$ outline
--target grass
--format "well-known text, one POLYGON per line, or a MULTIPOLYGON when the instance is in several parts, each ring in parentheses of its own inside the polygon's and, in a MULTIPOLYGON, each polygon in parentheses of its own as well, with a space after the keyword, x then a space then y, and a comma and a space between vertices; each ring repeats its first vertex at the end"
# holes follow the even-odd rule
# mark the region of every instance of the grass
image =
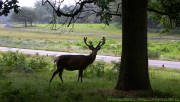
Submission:
POLYGON ((153 88, 153 90, 157 91, 157 90, 163 93, 167 93, 165 95, 180 97, 179 94, 180 96, 179 91, 180 93, 180 70, 176 69, 172 69, 158 68, 151 68, 150 72, 149 75, 150 73, 151 84, 153 88))
POLYGON ((52 73, 48 72, 38 72, 40 73, 36 73, 29 75, 22 73, 11 73, 8 77, 10 80, 3 81, 1 79, 1 98, 3 102, 8 101, 12 101, 10 100, 17 101, 50 101, 48 102, 55 101, 55 102, 62 101, 71 102, 75 101, 77 102, 85 100, 90 102, 93 101, 100 101, 105 100, 94 92, 98 91, 96 90, 101 90, 105 88, 113 86, 111 82, 107 82, 106 84, 102 83, 102 79, 96 79, 92 81, 91 81, 87 79, 82 83, 77 83, 75 79, 76 77, 72 75, 70 75, 74 72, 68 73, 69 72, 62 73, 67 76, 67 74, 71 76, 65 77, 64 76, 65 83, 60 83, 60 81, 56 77, 50 85, 48 80, 52 73), (74 80, 71 79, 74 78, 74 80))
MULTIPOLYGON (((103 36, 105 36, 107 40, 106 43, 98 53, 98 54, 103 55, 120 56, 121 54, 121 46, 122 48, 121 39, 121 28, 113 24, 109 26, 105 27, 105 25, 101 24, 75 24, 73 32, 69 32, 70 28, 67 28, 64 33, 62 33, 62 29, 56 30, 51 30, 50 27, 45 24, 39 24, 32 27, 27 27, 29 28, 20 27, 23 25, 15 25, 17 29, 13 28, 4 28, 1 24, 0 31, 0 38, 1 46, 13 47, 22 48, 32 49, 49 50, 65 52, 69 52, 84 53, 88 54, 90 52, 83 42, 83 37, 86 36, 88 37, 88 40, 92 40, 96 45, 102 37, 103 36)), ((179 61, 180 59, 180 41, 164 40, 149 40, 148 43, 148 50, 149 58, 151 59, 172 60, 179 61)), ((149 38, 178 38, 178 34, 174 34, 172 35, 168 34, 148 33, 149 38)), ((59 27, 62 25, 56 25, 59 27)))
MULTIPOLYGON (((47 26, 47 24, 39 24, 32 27, 25 28, 23 27, 16 27, 16 30, 14 30, 12 29, 14 33, 14 35, 20 35, 17 33, 21 32, 21 33, 26 35, 25 32, 28 34, 28 38, 32 38, 36 37, 37 38, 42 37, 40 38, 59 39, 63 39, 68 40, 66 39, 73 40, 78 40, 85 36, 92 38, 97 38, 94 36, 98 36, 100 37, 104 36, 109 38, 112 39, 112 38, 115 39, 121 38, 121 30, 114 25, 108 26, 105 27, 103 24, 78 24, 73 27, 73 31, 71 26, 65 29, 64 28, 62 29, 53 30, 52 31, 51 26, 47 26), (44 35, 50 35, 45 37, 44 35), (76 38, 78 39, 75 39, 76 38)), ((6 29, 8 31, 4 33, 6 33, 10 30, 6 29)), ((57 25, 60 26, 62 25, 57 25)), ((11 36, 10 34, 9 36, 11 36)))
POLYGON ((180 90, 180 77, 177 72, 172 70, 170 74, 166 74, 170 70, 166 69, 162 70, 164 71, 160 71, 159 72, 157 68, 151 70, 151 82, 152 86, 155 91, 155 96, 147 97, 146 94, 141 94, 141 96, 136 96, 134 92, 129 92, 132 94, 130 94, 123 92, 116 92, 114 89, 117 79, 109 80, 103 77, 84 77, 83 79, 84 83, 77 82, 77 72, 71 72, 65 71, 63 74, 64 83, 61 83, 58 76, 57 75, 51 84, 49 84, 49 80, 51 76, 52 72, 48 71, 35 72, 31 73, 18 72, 14 72, 3 74, 0 79, 0 91, 1 89, 0 96, 0 100, 3 102, 16 101, 14 102, 21 101, 25 102, 34 101, 49 101, 49 102, 53 101, 58 102, 58 101, 73 102, 96 102, 100 101, 102 102, 106 101, 121 100, 119 101, 128 100, 142 100, 168 100, 166 99, 177 100, 180 96, 179 92, 180 90), (174 75, 172 74, 177 74, 177 75, 172 76, 174 75))
POLYGON ((66 102, 89 102, 120 101, 155 101, 159 100, 164 101, 175 101, 179 100, 180 94, 180 70, 176 69, 157 68, 151 67, 149 69, 149 74, 151 83, 154 93, 150 93, 139 91, 140 92, 133 91, 129 92, 119 91, 115 90, 114 88, 116 84, 118 75, 118 70, 111 70, 115 63, 95 62, 91 65, 85 70, 83 79, 83 83, 77 81, 78 71, 64 71, 62 76, 64 80, 62 84, 57 74, 50 85, 49 82, 51 76, 55 69, 55 67, 52 63, 53 57, 44 57, 37 55, 23 55, 19 53, 7 52, 9 53, 1 53, 0 60, 0 102, 32 102, 36 101, 41 102, 57 102, 61 101, 66 102), (28 63, 35 59, 38 59, 39 57, 47 60, 38 60, 37 63, 28 63), (43 63, 47 63, 47 66, 42 66, 39 68, 35 68, 40 66, 38 65, 43 63), (28 71, 20 67, 25 67, 29 67, 33 69, 28 71), (19 64, 17 63, 26 63, 28 64, 19 64), (12 62, 16 59, 16 63, 12 62), (19 67, 16 67, 17 64, 19 67), (8 70, 5 68, 9 68, 8 70))

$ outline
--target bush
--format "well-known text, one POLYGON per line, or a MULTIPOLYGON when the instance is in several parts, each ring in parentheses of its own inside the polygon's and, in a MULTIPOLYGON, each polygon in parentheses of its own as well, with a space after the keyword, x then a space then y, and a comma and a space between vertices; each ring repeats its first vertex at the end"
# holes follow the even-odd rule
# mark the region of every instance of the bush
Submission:
POLYGON ((34 70, 38 71, 43 69, 48 68, 49 64, 49 63, 45 61, 43 57, 39 57, 35 59, 30 59, 28 62, 28 66, 34 70))
POLYGON ((115 70, 115 71, 119 71, 120 66, 120 62, 112 62, 114 65, 112 69, 112 71, 115 70))
POLYGON ((24 70, 28 69, 27 64, 27 62, 25 56, 23 54, 15 52, 9 52, 5 53, 2 53, 0 59, 0 65, 1 69, 3 69, 5 71, 10 72, 14 70, 24 70))
POLYGON ((93 76, 97 77, 101 77, 105 74, 104 73, 105 66, 103 62, 98 62, 94 64, 93 64, 88 67, 89 68, 84 71, 84 76, 87 77, 93 77, 93 76))
POLYGON ((50 64, 46 61, 45 61, 43 57, 39 56, 37 58, 33 58, 30 56, 28 57, 22 54, 23 53, 13 52, 9 52, 5 53, 2 53, 0 57, 0 73, 2 73, 2 71, 9 72, 16 71, 20 70, 19 71, 31 72, 33 70, 37 71, 49 67, 50 64))
POLYGON ((159 59, 160 55, 160 53, 156 51, 148 51, 148 58, 150 58, 159 59))
POLYGON ((180 57, 180 41, 149 41, 148 44, 149 57, 152 58, 166 59, 171 60, 169 59, 178 60, 180 57))
POLYGON ((103 78, 107 80, 117 80, 118 76, 119 67, 120 63, 119 62, 115 62, 111 63, 115 66, 112 68, 111 66, 113 65, 108 66, 108 64, 104 62, 96 62, 91 65, 84 71, 83 76, 87 78, 95 78, 93 77, 103 78))
POLYGON ((2 75, 2 71, 3 71, 1 67, 0 68, 0 77, 2 75))

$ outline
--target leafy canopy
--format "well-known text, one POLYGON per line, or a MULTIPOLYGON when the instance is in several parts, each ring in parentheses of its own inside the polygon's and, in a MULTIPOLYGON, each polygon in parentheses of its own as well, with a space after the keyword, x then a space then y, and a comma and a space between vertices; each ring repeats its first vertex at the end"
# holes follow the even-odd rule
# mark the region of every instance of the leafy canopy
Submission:
POLYGON ((0 16, 4 15, 7 16, 8 14, 9 12, 10 14, 10 10, 14 10, 15 13, 18 13, 20 10, 18 4, 17 6, 18 1, 16 0, 7 0, 3 2, 4 1, 0 0, 0 16))

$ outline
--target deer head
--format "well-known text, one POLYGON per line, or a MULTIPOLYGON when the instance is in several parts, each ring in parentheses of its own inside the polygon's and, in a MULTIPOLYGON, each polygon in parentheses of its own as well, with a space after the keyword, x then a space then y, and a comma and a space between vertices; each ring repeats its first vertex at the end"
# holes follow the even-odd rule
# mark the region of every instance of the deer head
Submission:
POLYGON ((89 45, 87 42, 87 37, 84 37, 84 42, 89 48, 92 52, 91 54, 96 55, 98 50, 100 50, 102 48, 100 47, 104 45, 106 40, 104 36, 102 39, 103 40, 98 42, 100 43, 95 47, 93 46, 92 41, 89 41, 89 45))

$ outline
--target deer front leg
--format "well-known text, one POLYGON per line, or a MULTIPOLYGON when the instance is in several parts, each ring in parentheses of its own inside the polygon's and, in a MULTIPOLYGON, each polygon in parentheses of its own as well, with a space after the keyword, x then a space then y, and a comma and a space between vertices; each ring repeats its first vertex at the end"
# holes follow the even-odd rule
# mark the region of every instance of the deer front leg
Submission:
POLYGON ((82 78, 83 70, 79 70, 78 81, 79 83, 79 79, 81 76, 81 81, 82 83, 82 78))

